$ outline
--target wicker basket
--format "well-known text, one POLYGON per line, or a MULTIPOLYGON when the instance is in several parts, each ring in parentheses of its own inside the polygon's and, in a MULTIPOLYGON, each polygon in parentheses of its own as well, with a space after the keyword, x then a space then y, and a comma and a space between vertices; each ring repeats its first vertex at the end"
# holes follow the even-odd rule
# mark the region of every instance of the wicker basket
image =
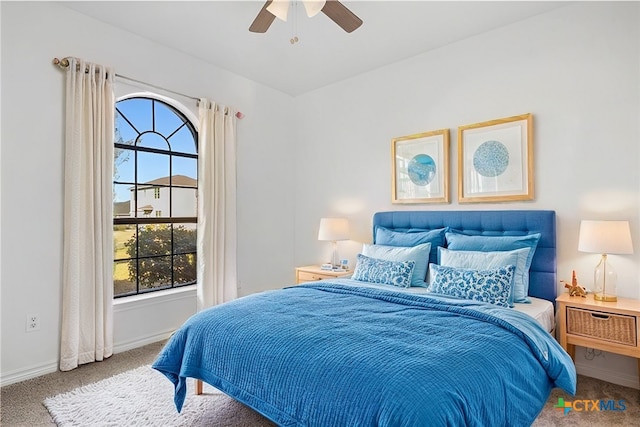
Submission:
POLYGON ((599 312, 590 310, 586 310, 575 308, 567 308, 567 330, 569 334, 591 337, 611 342, 632 346, 636 346, 637 342, 637 337, 636 318, 632 316, 599 312))

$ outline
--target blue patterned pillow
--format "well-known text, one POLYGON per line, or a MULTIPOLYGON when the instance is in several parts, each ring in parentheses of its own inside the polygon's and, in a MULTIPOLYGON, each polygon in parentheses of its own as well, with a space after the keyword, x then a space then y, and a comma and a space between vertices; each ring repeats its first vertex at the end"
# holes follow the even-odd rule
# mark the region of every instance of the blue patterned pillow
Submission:
POLYGON ((530 267, 539 241, 541 237, 541 233, 537 233, 520 236, 500 236, 468 235, 454 229, 450 229, 445 234, 448 248, 452 250, 477 251, 510 251, 525 248, 529 249, 528 253, 524 255, 520 255, 521 260, 517 263, 515 275, 513 296, 514 302, 521 303, 530 303, 528 296, 530 267))
POLYGON ((424 287, 428 286, 425 282, 430 255, 431 243, 425 243, 410 247, 398 247, 374 244, 363 244, 363 248, 361 254, 368 257, 382 260, 395 261, 416 261, 411 280, 411 286, 424 287))
POLYGON ((489 270, 477 270, 448 267, 431 264, 432 281, 429 287, 429 291, 465 299, 485 302, 504 307, 509 307, 509 296, 516 266, 510 265, 489 270))
POLYGON ((353 274, 352 279, 365 282, 386 284, 401 287, 410 287, 412 274, 415 265, 415 261, 392 261, 373 258, 358 254, 356 266, 353 274))
POLYGON ((524 266, 529 252, 529 248, 524 248, 511 251, 497 251, 493 252, 473 251, 455 251, 440 247, 438 250, 438 264, 442 266, 470 269, 487 270, 510 265, 516 266, 512 283, 512 289, 509 300, 511 308, 513 306, 516 283, 521 283, 523 275, 520 273, 525 270, 524 266))

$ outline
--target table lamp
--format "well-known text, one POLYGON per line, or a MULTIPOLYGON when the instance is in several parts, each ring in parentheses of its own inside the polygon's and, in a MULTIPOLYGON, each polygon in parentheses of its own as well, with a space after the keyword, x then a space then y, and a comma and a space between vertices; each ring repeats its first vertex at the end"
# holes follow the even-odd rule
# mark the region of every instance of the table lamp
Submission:
POLYGON ((582 252, 594 253, 598 253, 602 254, 600 261, 594 271, 594 299, 600 301, 617 301, 616 293, 617 279, 617 275, 612 265, 607 259, 607 254, 633 254, 633 249, 630 230, 628 221, 612 221, 590 220, 582 220, 580 226, 578 250, 582 252))
POLYGON ((318 240, 323 241, 331 241, 333 246, 332 258, 331 262, 334 268, 339 267, 339 260, 337 248, 337 241, 344 240, 348 240, 348 236, 349 226, 347 218, 321 218, 318 235, 318 240))

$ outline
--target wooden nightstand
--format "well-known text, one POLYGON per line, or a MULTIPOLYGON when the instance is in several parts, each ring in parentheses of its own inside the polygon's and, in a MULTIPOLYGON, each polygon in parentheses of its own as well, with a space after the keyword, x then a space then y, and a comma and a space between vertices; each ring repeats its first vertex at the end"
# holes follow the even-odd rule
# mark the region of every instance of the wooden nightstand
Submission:
POLYGON ((350 276, 351 272, 347 270, 340 271, 336 271, 322 270, 319 265, 310 265, 296 268, 296 284, 340 277, 350 276))
POLYGON ((640 378, 640 301, 630 299, 620 298, 615 302, 609 302, 595 301, 591 293, 585 298, 577 296, 573 298, 566 293, 559 296, 556 300, 558 304, 558 327, 560 344, 575 361, 575 346, 577 345, 638 358, 638 370, 640 378))

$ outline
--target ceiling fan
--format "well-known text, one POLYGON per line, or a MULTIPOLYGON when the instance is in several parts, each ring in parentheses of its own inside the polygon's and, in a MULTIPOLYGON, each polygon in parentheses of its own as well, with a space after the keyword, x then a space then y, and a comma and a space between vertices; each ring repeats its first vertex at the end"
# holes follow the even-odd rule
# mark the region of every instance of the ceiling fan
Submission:
MULTIPOLYGON (((322 12, 348 33, 350 33, 360 27, 363 21, 359 18, 346 7, 336 0, 319 1, 315 0, 302 0, 308 17, 316 16, 317 13, 322 12)), ((250 32, 262 33, 266 32, 276 17, 286 22, 289 5, 289 0, 267 0, 249 28, 250 32)))

